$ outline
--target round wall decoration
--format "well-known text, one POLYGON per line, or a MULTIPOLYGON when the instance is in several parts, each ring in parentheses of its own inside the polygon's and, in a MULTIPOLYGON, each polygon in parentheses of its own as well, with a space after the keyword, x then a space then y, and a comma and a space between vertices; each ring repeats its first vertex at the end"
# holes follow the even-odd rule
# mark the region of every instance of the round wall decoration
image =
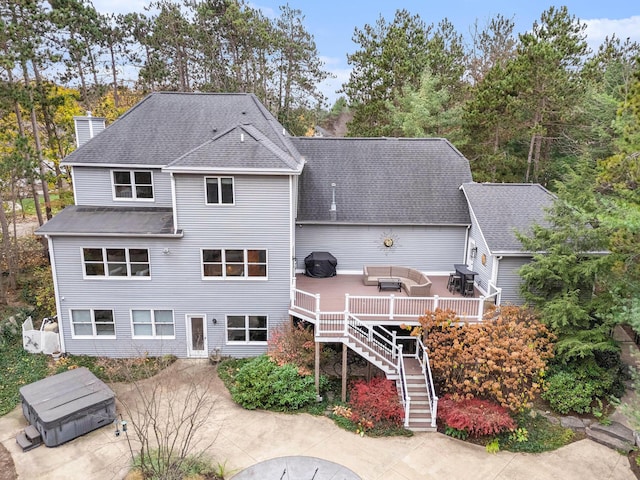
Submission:
POLYGON ((481 256, 481 259, 482 265, 486 265, 487 257, 486 259, 486 254, 483 253, 481 256))
POLYGON ((392 230, 387 230, 381 232, 378 237, 375 241, 376 247, 386 255, 390 255, 397 251, 401 246, 400 240, 398 235, 392 230))

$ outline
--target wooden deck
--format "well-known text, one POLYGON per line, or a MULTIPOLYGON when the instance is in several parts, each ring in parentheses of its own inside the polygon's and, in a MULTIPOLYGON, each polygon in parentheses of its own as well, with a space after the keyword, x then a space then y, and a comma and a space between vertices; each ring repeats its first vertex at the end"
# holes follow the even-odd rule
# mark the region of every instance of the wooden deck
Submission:
MULTIPOLYGON (((328 278, 314 278, 299 274, 296 278, 296 289, 314 295, 319 295, 320 301, 319 308, 320 312, 343 312, 347 310, 356 315, 364 321, 371 321, 390 320, 388 315, 380 316, 381 308, 388 308, 392 303, 395 314, 393 319, 399 323, 407 321, 415 321, 425 310, 430 308, 435 304, 444 309, 449 308, 457 312, 468 320, 477 320, 479 309, 479 303, 480 293, 475 289, 473 297, 464 297, 458 292, 450 293, 447 288, 448 276, 428 276, 432 282, 430 299, 420 299, 412 297, 408 297, 404 291, 385 291, 379 292, 377 286, 367 286, 363 284, 362 275, 339 275, 328 278), (358 298, 358 304, 363 308, 356 312, 354 298, 347 306, 346 295, 358 298), (389 299, 393 296, 393 302, 389 299)), ((307 311, 313 311, 317 309, 307 303, 307 311)), ((293 305, 292 312, 302 305, 302 301, 299 305, 293 305)))

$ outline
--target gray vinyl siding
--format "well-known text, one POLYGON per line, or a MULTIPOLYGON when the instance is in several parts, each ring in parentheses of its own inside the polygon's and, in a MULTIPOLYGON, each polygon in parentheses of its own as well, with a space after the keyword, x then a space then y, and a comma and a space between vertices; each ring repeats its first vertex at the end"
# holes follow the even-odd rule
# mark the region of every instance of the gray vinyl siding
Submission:
POLYGON ((460 263, 464 261, 466 227, 442 226, 393 226, 327 225, 313 225, 303 224, 296 227, 296 262, 299 269, 304 269, 304 258, 314 251, 329 251, 338 259, 338 271, 362 271, 363 265, 402 265, 428 272, 442 272, 453 271, 453 263, 460 263), (395 244, 390 248, 384 247, 383 242, 385 238, 392 238, 395 244))
POLYGON ((94 137, 105 129, 105 119, 101 117, 74 117, 75 128, 76 132, 76 142, 78 147, 83 145, 92 138, 94 137))
POLYGON ((521 282, 521 278, 518 272, 521 267, 531 261, 531 257, 503 257, 499 262, 498 268, 497 285, 502 288, 501 304, 507 304, 522 305, 524 301, 520 294, 519 290, 521 282))
MULTIPOLYGON (((76 196, 75 201, 76 205, 116 206, 123 207, 141 206, 156 207, 172 207, 171 183, 170 174, 162 172, 158 169, 151 169, 153 175, 154 201, 126 201, 113 199, 112 176, 112 170, 121 170, 104 168, 74 166, 72 172, 76 196)), ((123 170, 150 170, 148 169, 135 169, 123 168, 123 170)))
POLYGON ((265 352, 266 345, 226 345, 225 315, 267 315, 270 329, 287 320, 290 288, 290 246, 289 183, 287 177, 235 177, 235 206, 206 206, 203 175, 177 175, 179 228, 184 230, 183 238, 174 239, 54 238, 54 253, 59 281, 59 292, 67 351, 76 354, 123 356, 139 355, 144 352, 155 355, 171 353, 181 357, 187 356, 186 315, 206 315, 208 352, 220 347, 222 356, 252 356, 265 352), (106 280, 82 280, 81 247, 106 247, 149 248, 151 280, 106 280), (245 248, 266 249, 268 257, 268 279, 248 280, 203 280, 201 270, 201 248, 245 248), (71 339, 69 308, 112 308, 115 314, 117 339, 71 339), (174 310, 175 340, 132 340, 130 308, 169 309, 174 310))

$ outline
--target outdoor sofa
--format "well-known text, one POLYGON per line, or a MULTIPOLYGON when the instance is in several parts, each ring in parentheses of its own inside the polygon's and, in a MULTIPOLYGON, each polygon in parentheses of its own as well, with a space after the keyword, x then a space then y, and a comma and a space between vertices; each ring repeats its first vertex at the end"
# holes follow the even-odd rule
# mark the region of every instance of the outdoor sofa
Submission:
POLYGON ((363 281, 364 285, 374 286, 378 285, 378 280, 382 278, 396 278, 400 279, 402 288, 404 289, 408 296, 415 297, 429 297, 432 283, 426 275, 415 269, 399 266, 363 266, 363 281))

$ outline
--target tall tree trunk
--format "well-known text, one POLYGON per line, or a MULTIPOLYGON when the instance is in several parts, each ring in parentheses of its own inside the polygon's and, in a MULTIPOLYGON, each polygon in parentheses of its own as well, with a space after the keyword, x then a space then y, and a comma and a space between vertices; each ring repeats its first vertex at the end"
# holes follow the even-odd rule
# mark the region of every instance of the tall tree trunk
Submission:
POLYGON ((525 178, 525 183, 529 183, 529 179, 533 157, 535 142, 537 134, 532 134, 527 160, 527 166, 525 178))
MULTIPOLYGON (((5 285, 4 275, 0 273, 0 304, 7 305, 7 285, 11 288, 16 288, 16 278, 15 274, 17 269, 15 263, 16 256, 12 251, 12 244, 8 220, 5 213, 4 208, 0 208, 0 225, 2 236, 2 244, 3 256, 7 262, 7 269, 9 274, 5 285)), ((2 196, 2 192, 0 190, 0 205, 4 205, 4 199, 2 196)))
MULTIPOLYGON (((42 146, 40 141, 39 128, 35 108, 35 103, 33 93, 30 87, 30 79, 28 72, 26 61, 21 62, 23 73, 23 78, 25 83, 25 87, 29 93, 30 109, 30 115, 34 138, 38 163, 38 168, 40 175, 40 180, 45 203, 47 221, 52 218, 51 204, 48 187, 46 179, 46 173, 44 161, 42 154, 42 146)), ((37 202, 35 206, 39 206, 37 202)))
POLYGON ((109 44, 109 49, 111 61, 111 66, 113 86, 113 91, 114 105, 117 110, 119 107, 118 84, 117 81, 117 71, 115 58, 115 54, 113 46, 113 42, 109 44))
MULTIPOLYGON (((52 151, 56 151, 58 162, 54 162, 55 173, 57 189, 59 193, 61 192, 63 187, 62 180, 62 173, 58 163, 64 158, 64 152, 61 140, 58 134, 55 123, 48 104, 42 105, 42 110, 45 123, 45 128, 47 135, 47 142, 52 151)), ((34 77, 36 81, 36 86, 42 99, 46 98, 46 93, 37 63, 32 60, 32 66, 34 73, 34 77)))

